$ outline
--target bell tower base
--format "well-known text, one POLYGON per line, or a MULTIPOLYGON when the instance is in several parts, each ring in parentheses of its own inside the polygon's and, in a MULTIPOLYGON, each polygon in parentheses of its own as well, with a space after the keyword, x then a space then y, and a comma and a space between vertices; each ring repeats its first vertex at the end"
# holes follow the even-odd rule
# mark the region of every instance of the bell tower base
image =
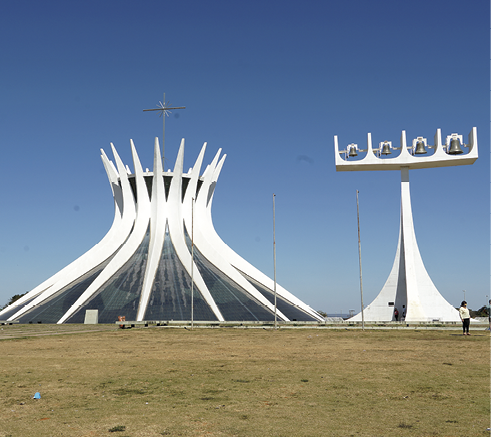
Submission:
MULTIPOLYGON (((408 322, 430 322, 434 321, 451 322, 460 322, 459 312, 440 294, 426 270, 418 248, 414 229, 411 205, 409 179, 409 167, 401 167, 401 219, 399 240, 393 267, 385 284, 378 295, 364 310, 364 321, 378 322, 395 321, 395 309, 399 310, 398 321, 404 320, 408 322)), ((352 321, 362 321, 361 312, 348 320, 352 321)))

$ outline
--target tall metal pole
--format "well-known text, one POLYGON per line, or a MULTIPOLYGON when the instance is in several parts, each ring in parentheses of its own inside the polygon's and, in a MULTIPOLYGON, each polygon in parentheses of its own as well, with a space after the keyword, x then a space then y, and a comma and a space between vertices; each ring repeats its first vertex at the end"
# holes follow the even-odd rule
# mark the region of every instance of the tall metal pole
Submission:
MULTIPOLYGON (((166 114, 164 113, 162 117, 163 119, 163 128, 162 147, 162 156, 163 166, 163 170, 165 173, 165 122, 166 114)), ((163 101, 165 107, 165 91, 163 94, 163 101)))
POLYGON ((191 236, 191 240, 192 244, 191 249, 192 260, 191 269, 191 329, 195 328, 194 327, 194 268, 193 270, 194 262, 194 196, 192 199, 192 217, 191 236))
POLYGON ((276 281, 276 253, 275 232, 275 194, 273 194, 273 247, 274 269, 274 328, 276 331, 277 327, 277 302, 276 281))
POLYGON ((358 235, 358 239, 359 259, 360 281, 361 304, 362 326, 362 330, 364 330, 364 310, 363 295, 362 274, 361 246, 360 231, 359 211, 358 190, 356 190, 357 210, 358 235))

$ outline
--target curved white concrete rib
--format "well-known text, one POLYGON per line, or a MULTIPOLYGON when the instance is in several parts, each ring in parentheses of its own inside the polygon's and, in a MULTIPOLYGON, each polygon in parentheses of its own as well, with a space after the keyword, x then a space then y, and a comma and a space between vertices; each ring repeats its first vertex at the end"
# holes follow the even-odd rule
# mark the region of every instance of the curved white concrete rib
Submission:
MULTIPOLYGON (((105 169, 108 176, 111 187, 112 192, 114 201, 115 211, 114 223, 118 224, 122 221, 123 207, 123 198, 122 191, 121 187, 119 183, 119 176, 117 170, 114 166, 113 162, 109 160, 106 154, 102 148, 101 151, 101 158, 105 169)), ((101 244, 103 242, 109 233, 101 240, 101 244)))
MULTIPOLYGON (((203 255, 209 261, 232 280, 245 290, 261 304, 274 313, 274 305, 268 300, 240 274, 220 252, 218 248, 213 245, 214 241, 209 242, 208 237, 212 240, 216 233, 211 222, 211 202, 214 192, 214 187, 226 156, 225 154, 218 164, 218 160, 221 149, 220 149, 211 163, 207 168, 202 177, 203 183, 198 194, 195 208, 194 233, 195 244, 203 255)), ((286 316, 277 310, 277 314, 278 318, 288 321, 286 316)), ((190 224, 188 221, 185 228, 190 229, 190 224)))
POLYGON ((166 201, 165 196, 165 190, 162 166, 162 162, 159 145, 158 138, 155 138, 154 149, 154 167, 152 187, 151 209, 150 228, 150 239, 147 262, 142 290, 139 303, 137 315, 137 321, 142 321, 144 317, 160 260, 165 237, 166 224, 165 205, 166 201))
MULTIPOLYGON (((138 203, 137 204, 136 219, 130 235, 119 251, 92 283, 58 322, 59 324, 63 323, 67 320, 94 295, 98 292, 100 288, 110 280, 113 276, 131 257, 136 251, 142 242, 147 232, 150 215, 150 203, 143 175, 142 167, 132 140, 130 140, 132 154, 135 170, 135 178, 138 203)), ((119 171, 122 189, 125 197, 125 210, 127 207, 135 213, 135 202, 129 181, 127 172, 113 145, 111 143, 119 171)))
POLYGON ((107 157, 101 148, 101 156, 110 184, 115 204, 115 212, 112 227, 101 241, 80 257, 64 268, 20 299, 18 305, 22 305, 26 301, 37 295, 39 296, 8 319, 13 320, 19 318, 23 314, 53 295, 86 273, 104 262, 118 250, 130 232, 131 226, 127 226, 134 217, 130 217, 131 213, 131 207, 124 215, 123 208, 124 201, 121 188, 119 184, 119 177, 114 165, 107 157))
MULTIPOLYGON (((225 320, 211 295, 208 288, 191 256, 186 243, 184 231, 184 224, 185 210, 189 213, 192 207, 192 194, 196 192, 196 188, 201 164, 204 154, 206 143, 203 147, 194 168, 192 169, 191 180, 189 181, 183 203, 181 203, 182 195, 182 171, 184 151, 184 141, 183 139, 179 152, 172 182, 170 189, 168 202, 169 204, 169 212, 175 208, 179 214, 169 214, 168 219, 169 231, 172 243, 181 262, 189 275, 192 274, 195 285, 219 321, 225 320)), ((191 227, 187 230, 191 233, 191 227)))
POLYGON ((202 164, 204 156, 206 149, 207 143, 205 142, 201 149, 201 150, 195 163, 188 174, 190 178, 185 194, 182 208, 183 212, 183 216, 191 221, 192 203, 192 198, 196 199, 196 195, 197 185, 202 164))
MULTIPOLYGON (((184 268, 191 276, 191 255, 188 250, 186 244, 183 227, 182 200, 182 184, 184 153, 184 140, 182 140, 175 165, 167 199, 165 199, 165 192, 162 190, 162 195, 156 194, 158 199, 159 207, 156 213, 160 218, 155 217, 155 224, 156 228, 160 224, 167 224, 169 235, 177 255, 184 268)), ((144 319, 159 264, 161 259, 165 235, 156 230, 151 236, 151 245, 154 238, 158 240, 153 242, 151 253, 145 274, 145 280, 137 317, 137 321, 142 321, 144 319)), ((222 321, 224 320, 196 267, 194 267, 193 275, 196 286, 214 313, 218 320, 222 321)), ((157 149, 157 164, 161 152, 157 149)), ((157 174, 160 170, 156 169, 153 174, 157 174)), ((165 226, 160 231, 165 233, 165 226)), ((163 188, 163 179, 161 176, 162 184, 163 188)), ((153 214, 151 219, 154 220, 153 214)), ((154 198, 152 195, 152 203, 154 198)))

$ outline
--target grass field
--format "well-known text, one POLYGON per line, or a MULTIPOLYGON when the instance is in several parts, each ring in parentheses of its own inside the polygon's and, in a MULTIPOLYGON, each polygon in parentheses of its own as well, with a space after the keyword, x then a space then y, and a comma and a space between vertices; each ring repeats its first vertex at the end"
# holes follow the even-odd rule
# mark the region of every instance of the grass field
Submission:
POLYGON ((479 329, 466 338, 457 331, 435 330, 366 330, 288 329, 277 330, 220 328, 195 330, 160 328, 117 329, 113 326, 96 326, 92 332, 78 332, 87 329, 85 325, 69 326, 68 332, 51 335, 59 328, 32 326, 3 326, 2 335, 30 329, 25 337, 0 340, 0 436, 117 436, 490 436, 490 333, 479 329), (32 399, 36 392, 41 393, 41 399, 32 399))

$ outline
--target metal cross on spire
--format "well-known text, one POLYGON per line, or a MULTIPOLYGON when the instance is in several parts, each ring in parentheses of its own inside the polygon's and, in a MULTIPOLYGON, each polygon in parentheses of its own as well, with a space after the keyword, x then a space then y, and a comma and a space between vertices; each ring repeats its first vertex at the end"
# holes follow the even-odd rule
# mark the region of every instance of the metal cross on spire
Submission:
POLYGON ((170 107, 168 102, 165 101, 165 92, 163 95, 163 102, 159 102, 158 107, 153 109, 145 109, 142 111, 160 111, 160 115, 163 119, 163 127, 162 150, 162 159, 164 166, 164 172, 165 170, 165 116, 169 116, 170 110, 181 109, 185 109, 185 107, 170 107))

